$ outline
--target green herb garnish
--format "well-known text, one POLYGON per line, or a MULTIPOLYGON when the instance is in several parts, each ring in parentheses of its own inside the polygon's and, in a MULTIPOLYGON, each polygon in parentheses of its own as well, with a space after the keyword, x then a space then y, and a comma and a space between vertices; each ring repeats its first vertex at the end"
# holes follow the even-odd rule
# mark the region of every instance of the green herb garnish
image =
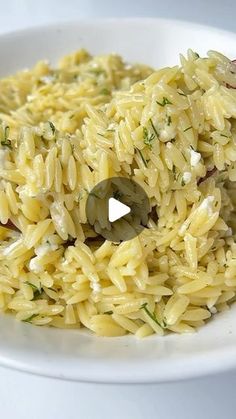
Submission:
POLYGON ((100 68, 93 68, 88 70, 90 71, 88 72, 95 74, 97 76, 98 76, 105 73, 105 70, 100 68))
POLYGON ((193 128, 191 127, 193 126, 191 126, 187 127, 187 128, 182 131, 185 132, 193 128))
POLYGON ((153 130, 157 138, 159 138, 159 134, 156 129, 151 118, 150 117, 150 122, 153 130))
POLYGON ((167 119, 167 124, 169 127, 172 121, 171 116, 168 116, 167 119))
POLYGON ((173 167, 172 171, 175 176, 176 173, 176 166, 174 164, 173 167))
POLYGON ((143 132, 144 144, 148 146, 151 150, 152 146, 152 142, 155 138, 155 135, 153 133, 149 135, 148 131, 146 127, 143 127, 143 132))
POLYGON ((156 101, 157 104, 163 107, 168 104, 172 104, 171 100, 170 102, 168 98, 164 97, 163 98, 162 102, 156 101))
MULTIPOLYGON (((28 281, 25 281, 27 282, 23 282, 28 285, 35 291, 39 290, 39 288, 33 284, 28 281)), ((41 290, 41 286, 40 284, 40 288, 41 290)))
POLYGON ((52 131, 53 136, 54 135, 56 130, 56 129, 54 125, 51 121, 48 121, 49 124, 52 131))
POLYGON ((147 307, 147 305, 149 304, 145 303, 141 306, 141 309, 145 309, 144 310, 149 317, 157 324, 162 328, 164 329, 167 326, 165 321, 163 320, 162 324, 157 318, 155 312, 151 313, 147 307))
POLYGON ((39 288, 30 282, 28 281, 26 281, 25 284, 29 285, 33 289, 34 295, 33 300, 37 299, 43 292, 43 290, 40 282, 39 284, 39 288))
POLYGON ((32 319, 38 316, 38 314, 34 314, 29 317, 23 320, 23 322, 26 322, 31 323, 32 319))
POLYGON ((12 149, 11 140, 7 137, 9 137, 9 133, 10 129, 9 126, 6 126, 4 130, 4 138, 1 142, 1 145, 10 148, 8 149, 12 149))
POLYGON ((103 95, 110 95, 111 92, 106 88, 104 88, 100 90, 102 91, 98 92, 103 95))
POLYGON ((185 182, 183 176, 181 180, 181 185, 182 187, 185 186, 185 182))
POLYGON ((228 136, 224 134, 221 134, 219 135, 225 138, 228 138, 228 136))
POLYGON ((140 150, 136 148, 135 150, 137 151, 141 158, 143 162, 143 163, 147 169, 147 162, 144 157, 141 151, 142 150, 140 150))

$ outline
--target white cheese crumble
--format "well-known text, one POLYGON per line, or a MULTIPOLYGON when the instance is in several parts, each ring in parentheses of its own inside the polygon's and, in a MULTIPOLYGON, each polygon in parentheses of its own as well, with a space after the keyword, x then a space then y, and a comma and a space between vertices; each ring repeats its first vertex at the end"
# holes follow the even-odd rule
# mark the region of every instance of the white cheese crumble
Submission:
POLYGON ((166 142, 172 140, 174 137, 175 139, 176 133, 174 128, 171 124, 171 126, 167 126, 166 124, 165 128, 161 129, 159 133, 160 137, 160 140, 166 142))
POLYGON ((30 102, 31 102, 37 97, 34 95, 28 95, 27 97, 27 101, 30 102))
POLYGON ((69 264, 68 260, 64 259, 66 260, 62 260, 64 261, 60 264, 64 267, 69 265, 69 264))
POLYGON ((40 263, 40 259, 37 255, 36 257, 30 260, 29 267, 30 270, 35 273, 39 273, 43 271, 43 267, 40 263))
POLYGON ((97 293, 101 292, 101 288, 102 290, 100 283, 98 282, 93 282, 92 284, 91 282, 91 287, 95 293, 97 293))
POLYGON ((44 243, 46 244, 39 245, 39 246, 35 248, 35 252, 37 256, 41 257, 45 256, 48 252, 53 251, 58 249, 58 246, 56 244, 44 243))
POLYGON ((55 80, 55 76, 53 75, 46 75, 48 76, 43 76, 40 78, 40 82, 41 81, 46 84, 50 84, 51 83, 55 80))
MULTIPOLYGON (((33 189, 33 185, 31 188, 29 185, 21 185, 23 186, 18 186, 16 189, 16 191, 21 199, 25 197, 34 197, 32 198, 38 197, 39 194, 37 190, 35 188, 35 192, 33 189)), ((33 181, 33 178, 32 179, 33 181)))
POLYGON ((190 153, 190 162, 192 167, 195 167, 199 162, 201 158, 201 154, 193 150, 191 150, 190 153))
POLYGON ((117 126, 117 124, 113 123, 111 123, 109 124, 107 129, 110 130, 112 130, 116 128, 117 126))
POLYGON ((49 253, 50 252, 58 249, 58 245, 57 244, 45 243, 41 245, 40 245, 35 248, 35 251, 36 257, 32 258, 29 264, 29 268, 32 272, 37 273, 39 273, 43 271, 44 267, 41 263, 43 257, 49 253))
POLYGON ((216 314, 217 312, 217 311, 216 307, 212 306, 214 307, 209 308, 209 310, 212 314, 216 314))
POLYGON ((184 172, 183 175, 183 180, 185 184, 188 184, 191 180, 192 176, 191 172, 184 172))

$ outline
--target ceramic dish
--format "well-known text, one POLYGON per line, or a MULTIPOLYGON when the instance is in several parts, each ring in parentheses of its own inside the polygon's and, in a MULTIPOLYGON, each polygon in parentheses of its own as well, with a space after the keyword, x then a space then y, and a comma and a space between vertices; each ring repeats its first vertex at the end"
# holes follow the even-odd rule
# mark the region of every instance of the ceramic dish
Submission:
MULTIPOLYGON (((153 336, 139 341, 132 336, 117 338, 98 338, 80 330, 58 330, 50 328, 41 328, 18 322, 9 316, 0 315, 0 364, 10 367, 42 375, 72 380, 93 382, 130 383, 147 383, 176 380, 204 375, 236 367, 236 324, 234 320, 236 313, 236 306, 232 306, 230 310, 217 316, 194 335, 168 335, 164 337, 153 336)), ((30 66, 40 59, 49 59, 53 64, 64 54, 83 47, 95 54, 115 52, 122 55, 128 62, 143 62, 155 67, 176 64, 178 60, 178 54, 190 48, 203 55, 210 49, 215 49, 232 58, 236 58, 236 34, 188 23, 157 19, 129 19, 123 20, 113 19, 75 22, 25 30, 0 36, 0 54, 1 58, 0 75, 2 76, 30 66)))

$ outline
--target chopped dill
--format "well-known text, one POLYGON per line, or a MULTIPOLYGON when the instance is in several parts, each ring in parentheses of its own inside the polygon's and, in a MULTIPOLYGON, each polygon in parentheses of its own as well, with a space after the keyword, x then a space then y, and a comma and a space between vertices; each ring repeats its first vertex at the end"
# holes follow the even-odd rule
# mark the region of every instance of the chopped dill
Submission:
POLYGON ((48 121, 49 124, 52 131, 53 136, 54 135, 56 130, 56 129, 54 125, 51 121, 48 121))
POLYGON ((157 318, 155 312, 151 313, 147 307, 147 303, 144 303, 141 307, 141 309, 145 309, 144 310, 149 317, 157 324, 162 328, 166 328, 167 325, 165 321, 163 320, 162 324, 157 318))
POLYGON ((171 116, 167 116, 167 124, 169 127, 172 122, 171 116))
MULTIPOLYGON (((30 282, 29 281, 25 281, 27 282, 23 282, 28 285, 35 291, 37 291, 39 288, 30 282)), ((41 290, 41 286, 40 284, 40 288, 41 290)))
POLYGON ((89 69, 89 72, 97 76, 98 76, 105 73, 105 70, 100 68, 93 68, 89 69))
POLYGON ((32 319, 38 316, 38 314, 34 314, 32 315, 27 318, 22 321, 25 322, 31 323, 32 319))
POLYGON ((167 98, 165 97, 164 96, 162 102, 156 101, 157 104, 163 107, 166 105, 171 104, 173 103, 167 98))
POLYGON ((140 151, 137 147, 135 150, 137 151, 141 158, 145 167, 147 168, 148 166, 147 167, 147 162, 144 157, 141 151, 141 149, 140 151))
POLYGON ((10 129, 9 126, 6 126, 4 130, 4 138, 5 139, 1 140, 1 145, 10 148, 8 149, 12 149, 12 147, 11 140, 7 137, 9 137, 9 133, 10 129))
POLYGON ((155 138, 155 135, 153 133, 149 135, 148 131, 146 127, 143 127, 143 132, 144 144, 148 146, 151 150, 152 146, 152 143, 155 138))
POLYGON ((159 134, 156 129, 151 118, 150 117, 150 122, 153 130, 157 138, 159 138, 159 134))
POLYGON ((104 88, 100 90, 102 91, 98 92, 102 95, 110 95, 111 92, 106 88, 104 88))
POLYGON ((221 133, 220 136, 226 138, 228 138, 228 136, 224 134, 221 133))
POLYGON ((27 281, 24 283, 28 285, 32 288, 34 295, 33 300, 37 299, 43 292, 43 289, 40 282, 39 287, 35 286, 35 285, 28 281, 27 281))
POLYGON ((187 128, 183 130, 183 132, 187 132, 188 130, 192 129, 192 126, 191 126, 187 127, 187 128))
POLYGON ((184 187, 185 186, 185 182, 183 176, 181 179, 181 186, 184 187))

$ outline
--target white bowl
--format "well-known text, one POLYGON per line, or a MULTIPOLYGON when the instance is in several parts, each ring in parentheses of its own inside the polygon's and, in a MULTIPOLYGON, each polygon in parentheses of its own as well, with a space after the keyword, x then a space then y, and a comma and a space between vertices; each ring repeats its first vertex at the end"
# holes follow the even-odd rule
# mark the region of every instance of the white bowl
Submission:
MULTIPOLYGON (((90 382, 135 383, 168 381, 199 376, 229 369, 236 367, 236 305, 228 311, 217 316, 194 335, 169 335, 165 337, 153 336, 140 341, 132 336, 117 338, 98 338, 84 331, 76 330, 58 330, 51 328, 42 328, 18 322, 9 316, 0 315, 0 364, 29 372, 53 377, 90 382)), ((64 54, 83 47, 96 54, 115 52, 124 56, 126 60, 147 63, 154 66, 172 65, 178 63, 178 54, 190 48, 204 55, 210 48, 221 51, 232 58, 236 58, 236 34, 198 25, 175 21, 156 19, 129 19, 123 20, 113 19, 61 24, 31 29, 0 36, 0 75, 2 76, 33 65, 37 60, 46 58, 53 62, 64 54)))

